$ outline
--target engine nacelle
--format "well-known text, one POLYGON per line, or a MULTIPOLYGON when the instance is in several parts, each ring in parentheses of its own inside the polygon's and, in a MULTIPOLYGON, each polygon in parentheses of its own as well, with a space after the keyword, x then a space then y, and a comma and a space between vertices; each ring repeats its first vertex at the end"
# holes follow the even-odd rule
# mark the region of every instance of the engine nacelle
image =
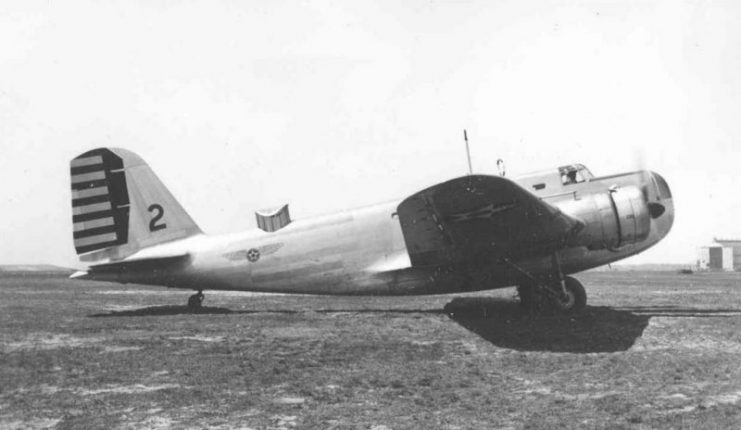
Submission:
POLYGON ((647 202, 641 190, 635 186, 626 186, 603 193, 589 195, 575 200, 558 204, 562 211, 583 221, 586 225, 571 242, 575 245, 586 246, 590 249, 615 249, 645 240, 650 235, 651 218, 647 202))

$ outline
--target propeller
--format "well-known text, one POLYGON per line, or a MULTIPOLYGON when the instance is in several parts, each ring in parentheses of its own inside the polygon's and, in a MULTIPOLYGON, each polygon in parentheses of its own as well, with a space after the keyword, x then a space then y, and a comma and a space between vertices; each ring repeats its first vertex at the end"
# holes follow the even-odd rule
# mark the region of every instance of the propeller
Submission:
POLYGON ((644 171, 648 171, 647 164, 646 159, 647 159, 644 147, 640 146, 633 146, 633 163, 639 170, 644 171))
POLYGON ((654 219, 658 218, 665 213, 666 208, 660 201, 660 197, 656 189, 656 185, 651 173, 648 169, 646 159, 647 159, 644 147, 640 146, 634 146, 633 151, 634 164, 643 174, 644 180, 644 184, 641 188, 646 202, 647 204, 650 216, 654 219), (655 192, 651 192, 652 188, 655 192))

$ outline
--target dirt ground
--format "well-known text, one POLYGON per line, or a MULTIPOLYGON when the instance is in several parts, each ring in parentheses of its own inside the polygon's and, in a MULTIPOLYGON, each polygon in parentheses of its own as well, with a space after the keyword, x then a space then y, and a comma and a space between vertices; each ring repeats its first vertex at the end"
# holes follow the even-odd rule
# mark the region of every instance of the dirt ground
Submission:
POLYGON ((207 291, 204 312, 189 314, 183 305, 191 292, 150 287, 73 281, 63 277, 7 276, 0 279, 0 428, 182 428, 323 429, 656 428, 737 428, 741 423, 741 274, 692 274, 633 272, 592 272, 579 275, 588 290, 589 307, 577 316, 532 315, 519 309, 512 289, 461 295, 399 298, 358 298, 260 295, 207 291))

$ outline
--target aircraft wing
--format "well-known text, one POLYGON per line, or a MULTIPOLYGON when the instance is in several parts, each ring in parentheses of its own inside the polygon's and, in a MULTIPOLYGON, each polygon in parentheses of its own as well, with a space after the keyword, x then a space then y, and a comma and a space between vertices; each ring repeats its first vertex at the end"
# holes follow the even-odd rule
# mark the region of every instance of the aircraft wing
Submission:
POLYGON ((470 175, 441 183, 416 193, 401 202, 397 210, 408 252, 413 266, 437 266, 463 263, 468 264, 486 263, 503 258, 514 258, 524 255, 544 255, 563 246, 567 239, 584 225, 581 221, 562 213, 559 209, 541 200, 514 182, 503 177, 480 175, 470 175))

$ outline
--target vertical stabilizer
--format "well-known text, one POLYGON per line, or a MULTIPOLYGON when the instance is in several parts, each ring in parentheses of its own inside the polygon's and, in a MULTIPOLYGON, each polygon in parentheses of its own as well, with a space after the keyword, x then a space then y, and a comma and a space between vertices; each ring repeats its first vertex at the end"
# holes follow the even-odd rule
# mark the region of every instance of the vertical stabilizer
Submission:
POLYGON ((71 177, 74 245, 81 261, 100 262, 120 260, 144 248, 202 233, 199 228, 143 160, 132 152, 117 148, 98 148, 82 154, 71 161, 71 177))

